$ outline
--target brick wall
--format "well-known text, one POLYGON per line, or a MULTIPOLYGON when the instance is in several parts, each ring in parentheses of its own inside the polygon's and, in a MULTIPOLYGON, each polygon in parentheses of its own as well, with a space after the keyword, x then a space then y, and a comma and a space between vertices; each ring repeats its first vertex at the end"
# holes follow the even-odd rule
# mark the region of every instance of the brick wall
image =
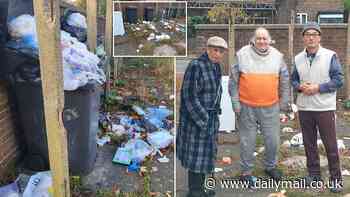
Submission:
MULTIPOLYGON (((142 18, 144 15, 144 9, 147 8, 153 8, 154 12, 156 12, 157 4, 155 3, 114 3, 114 11, 118 11, 121 9, 125 14, 128 7, 133 7, 137 8, 137 12, 138 18, 142 18), (120 4, 120 8, 119 6, 120 4)), ((162 11, 168 8, 172 8, 185 9, 186 5, 187 4, 183 3, 177 2, 179 3, 158 3, 158 12, 161 12, 159 13, 160 15, 162 11)))
MULTIPOLYGON (((316 21, 317 13, 320 11, 343 11, 344 7, 343 0, 288 0, 290 1, 284 0, 257 0, 256 3, 259 4, 266 3, 275 5, 277 9, 276 16, 273 17, 273 23, 278 24, 283 24, 290 23, 291 10, 294 10, 296 15, 299 12, 308 14, 308 21, 316 21)), ((204 8, 200 9, 189 9, 188 14, 190 16, 199 16, 207 14, 208 10, 204 8)))
POLYGON ((275 19, 275 23, 278 24, 286 24, 290 23, 291 19, 291 11, 294 10, 295 10, 297 1, 291 1, 279 0, 277 7, 277 11, 275 19))
POLYGON ((273 4, 275 0, 256 0, 257 5, 258 4, 263 3, 269 4, 273 4))
POLYGON ((16 160, 19 155, 21 151, 19 144, 18 137, 18 130, 15 125, 16 125, 14 115, 12 112, 12 106, 9 101, 6 85, 4 82, 0 81, 0 177, 6 173, 8 165, 9 164, 16 160))
MULTIPOLYGON (((346 61, 347 29, 347 24, 338 24, 336 25, 321 25, 322 33, 321 44, 326 48, 336 51, 342 64, 344 65, 346 61)), ((228 40, 228 25, 196 25, 197 33, 195 38, 188 39, 188 55, 192 57, 197 56, 205 51, 206 41, 210 36, 220 36, 227 40, 228 40)), ((286 63, 290 66, 291 59, 289 54, 288 25, 273 24, 264 26, 269 30, 272 38, 275 42, 274 47, 284 54, 286 63)), ((254 30, 259 26, 256 25, 236 25, 235 38, 235 51, 239 50, 243 46, 248 44, 249 40, 253 35, 254 30)), ((303 49, 303 43, 301 34, 302 26, 296 24, 294 34, 294 56, 303 49)), ((224 73, 228 75, 228 53, 224 58, 223 69, 224 73)))
POLYGON ((343 11, 344 9, 343 0, 298 0, 296 6, 296 13, 299 12, 304 12, 308 13, 308 20, 311 21, 316 21, 317 19, 317 13, 320 11, 343 11))

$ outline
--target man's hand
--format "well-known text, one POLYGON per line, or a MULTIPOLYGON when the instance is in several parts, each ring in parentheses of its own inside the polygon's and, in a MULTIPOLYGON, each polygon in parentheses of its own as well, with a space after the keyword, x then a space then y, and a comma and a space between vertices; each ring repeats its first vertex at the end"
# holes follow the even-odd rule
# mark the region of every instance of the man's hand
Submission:
POLYGON ((240 112, 240 108, 236 109, 234 109, 235 115, 235 131, 238 131, 239 129, 239 124, 240 112))
POLYGON ((239 109, 234 109, 234 111, 237 115, 238 114, 240 113, 240 109, 238 108, 239 109))
POLYGON ((302 92, 304 92, 309 84, 310 83, 302 83, 301 85, 300 83, 299 90, 302 92))
POLYGON ((241 107, 239 101, 232 101, 232 108, 235 113, 235 114, 239 114, 240 113, 240 109, 241 107))
POLYGON ((319 85, 317 84, 311 84, 306 90, 306 94, 309 95, 313 95, 319 93, 319 85))
POLYGON ((304 94, 309 96, 319 93, 319 86, 318 84, 304 83, 300 85, 299 90, 301 90, 304 94))
POLYGON ((237 102, 232 102, 232 107, 235 114, 235 130, 238 131, 239 127, 238 122, 241 110, 241 107, 239 101, 237 102))
POLYGON ((308 95, 309 96, 316 94, 319 92, 319 85, 317 84, 312 84, 310 85, 305 89, 304 94, 308 95))

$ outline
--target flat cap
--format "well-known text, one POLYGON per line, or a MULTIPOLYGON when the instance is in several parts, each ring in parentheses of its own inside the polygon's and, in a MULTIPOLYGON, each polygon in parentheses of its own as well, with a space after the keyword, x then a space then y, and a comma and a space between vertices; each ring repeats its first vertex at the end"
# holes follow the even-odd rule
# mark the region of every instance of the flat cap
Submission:
POLYGON ((305 23, 302 33, 303 36, 304 34, 307 30, 313 29, 319 32, 319 34, 321 34, 321 30, 319 24, 315 22, 308 22, 306 25, 305 23))
POLYGON ((207 46, 210 47, 217 47, 227 49, 228 47, 227 43, 223 38, 216 36, 212 36, 214 37, 210 37, 207 42, 207 46))

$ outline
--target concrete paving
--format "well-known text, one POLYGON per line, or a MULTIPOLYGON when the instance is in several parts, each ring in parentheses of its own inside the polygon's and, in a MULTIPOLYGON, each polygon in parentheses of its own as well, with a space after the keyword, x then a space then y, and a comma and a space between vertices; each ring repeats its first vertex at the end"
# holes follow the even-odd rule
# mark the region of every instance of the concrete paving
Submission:
MULTIPOLYGON (((116 185, 120 189, 123 191, 128 192, 142 191, 143 187, 143 178, 137 173, 126 173, 127 167, 128 166, 112 163, 112 159, 116 151, 117 147, 113 145, 105 145, 98 149, 98 155, 96 161, 95 166, 93 170, 88 176, 82 177, 82 181, 83 185, 96 191, 101 188, 106 189, 111 188, 116 185)), ((151 191, 165 193, 168 191, 174 192, 174 153, 172 152, 166 155, 170 161, 167 163, 161 163, 156 160, 152 161, 152 167, 155 167, 159 170, 151 174, 151 191)), ((159 158, 158 154, 155 158, 159 158)))

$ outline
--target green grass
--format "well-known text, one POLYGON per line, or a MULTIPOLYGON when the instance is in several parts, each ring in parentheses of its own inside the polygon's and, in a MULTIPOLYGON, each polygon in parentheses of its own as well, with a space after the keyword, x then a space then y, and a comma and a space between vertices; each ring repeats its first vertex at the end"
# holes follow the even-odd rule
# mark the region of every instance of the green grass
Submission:
POLYGON ((127 82, 124 80, 118 79, 114 81, 115 86, 125 86, 127 82))
POLYGON ((264 146, 264 142, 263 135, 261 134, 257 134, 256 139, 256 147, 264 146))
POLYGON ((96 197, 143 197, 143 194, 139 192, 124 192, 119 190, 115 191, 114 191, 111 189, 101 189, 96 192, 96 197))
POLYGON ((119 197, 120 195, 115 194, 113 191, 105 189, 100 189, 102 190, 98 190, 96 193, 96 197, 119 197))
POLYGON ((173 39, 167 39, 159 41, 160 46, 161 45, 166 45, 164 44, 170 45, 175 42, 174 41, 173 39))

